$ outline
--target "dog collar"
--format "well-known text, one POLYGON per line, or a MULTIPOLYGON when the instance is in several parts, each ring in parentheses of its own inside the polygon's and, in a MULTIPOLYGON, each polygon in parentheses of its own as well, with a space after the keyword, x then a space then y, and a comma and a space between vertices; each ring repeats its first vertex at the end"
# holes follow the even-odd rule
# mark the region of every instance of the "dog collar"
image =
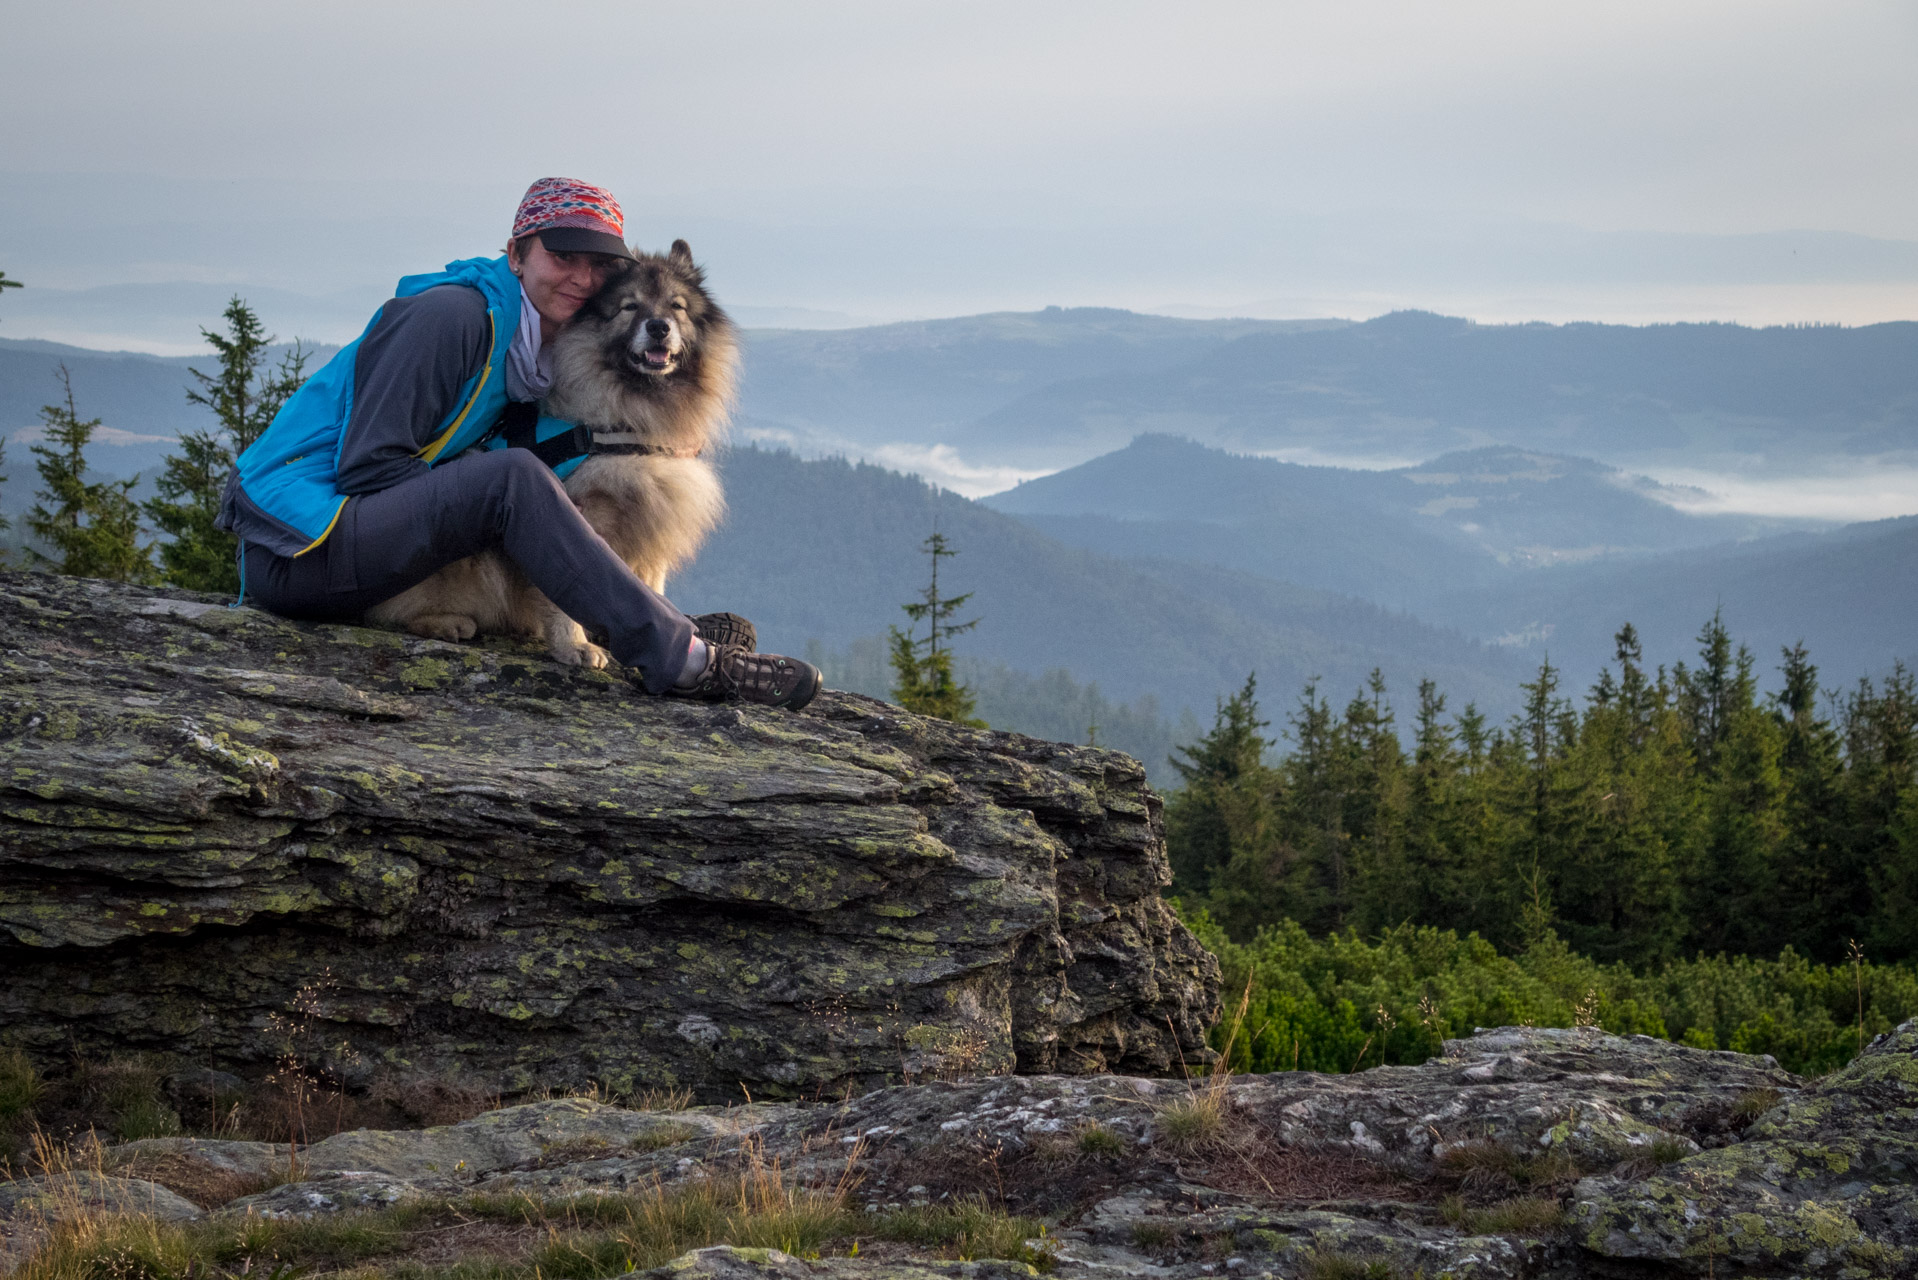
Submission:
POLYGON ((558 420, 540 417, 536 404, 512 401, 483 444, 496 437, 507 447, 528 450, 550 468, 556 469, 567 462, 590 456, 659 456, 694 458, 701 456, 701 450, 673 448, 647 442, 630 429, 595 428, 584 424, 566 424, 560 430, 558 420))

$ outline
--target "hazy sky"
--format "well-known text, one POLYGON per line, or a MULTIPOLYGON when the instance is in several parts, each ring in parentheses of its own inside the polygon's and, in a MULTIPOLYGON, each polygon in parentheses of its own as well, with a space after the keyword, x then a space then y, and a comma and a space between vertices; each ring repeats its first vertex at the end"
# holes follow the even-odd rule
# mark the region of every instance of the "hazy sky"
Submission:
MULTIPOLYGON (((651 246, 686 235, 733 303, 887 317, 1081 302, 1182 311, 1362 315, 1414 304, 1484 318, 1918 319, 1918 5, 1909 0, 1367 0, 1164 3, 632 3, 67 3, 10 6, 0 101, 0 269, 47 289, 195 280, 333 298, 341 315, 362 315, 396 275, 497 248, 525 183, 552 172, 603 182, 626 204, 631 238, 651 246)), ((8 293, 0 333, 54 332, 60 298, 8 293)))

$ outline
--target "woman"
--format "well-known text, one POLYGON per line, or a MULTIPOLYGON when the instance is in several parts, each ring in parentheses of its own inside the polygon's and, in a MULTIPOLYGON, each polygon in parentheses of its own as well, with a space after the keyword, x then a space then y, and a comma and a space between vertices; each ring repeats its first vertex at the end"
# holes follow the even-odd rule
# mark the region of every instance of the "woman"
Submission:
POLYGON ((241 455, 227 484, 219 523, 239 535, 243 593, 289 617, 350 620, 456 560, 496 546, 556 605, 588 630, 603 632, 614 658, 637 671, 647 692, 715 700, 730 697, 797 710, 816 694, 821 676, 810 664, 700 637, 696 624, 637 578, 585 521, 548 468, 524 449, 468 450, 491 430, 510 400, 537 401, 551 385, 550 342, 604 280, 613 258, 627 257, 621 208, 607 191, 575 180, 549 177, 531 185, 520 205, 504 257, 453 262, 441 273, 406 277, 367 328, 289 399, 266 432, 241 455))

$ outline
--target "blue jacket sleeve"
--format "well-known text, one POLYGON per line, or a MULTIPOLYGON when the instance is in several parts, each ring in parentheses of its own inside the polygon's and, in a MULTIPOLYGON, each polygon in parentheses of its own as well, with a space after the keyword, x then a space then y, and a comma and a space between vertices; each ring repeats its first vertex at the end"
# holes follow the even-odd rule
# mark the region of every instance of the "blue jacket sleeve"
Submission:
POLYGON ((414 296, 388 301, 356 351, 352 405, 342 444, 336 482, 339 493, 350 495, 379 491, 426 472, 428 464, 417 456, 455 406, 461 387, 486 364, 491 338, 485 299, 477 290, 461 285, 441 285, 414 296))

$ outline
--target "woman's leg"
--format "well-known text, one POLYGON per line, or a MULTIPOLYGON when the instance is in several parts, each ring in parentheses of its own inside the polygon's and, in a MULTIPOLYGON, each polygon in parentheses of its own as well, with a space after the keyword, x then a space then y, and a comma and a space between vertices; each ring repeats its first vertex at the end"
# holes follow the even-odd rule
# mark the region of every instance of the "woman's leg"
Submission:
POLYGON ((526 450, 506 449, 469 454, 391 488, 350 498, 336 528, 320 546, 300 557, 285 557, 248 545, 244 563, 248 594, 276 613, 303 618, 356 619, 372 606, 418 583, 446 564, 490 548, 500 549, 555 605, 586 628, 604 628, 612 655, 623 664, 638 669, 648 692, 663 693, 681 673, 694 632, 692 622, 638 579, 587 523, 550 470, 526 450))

